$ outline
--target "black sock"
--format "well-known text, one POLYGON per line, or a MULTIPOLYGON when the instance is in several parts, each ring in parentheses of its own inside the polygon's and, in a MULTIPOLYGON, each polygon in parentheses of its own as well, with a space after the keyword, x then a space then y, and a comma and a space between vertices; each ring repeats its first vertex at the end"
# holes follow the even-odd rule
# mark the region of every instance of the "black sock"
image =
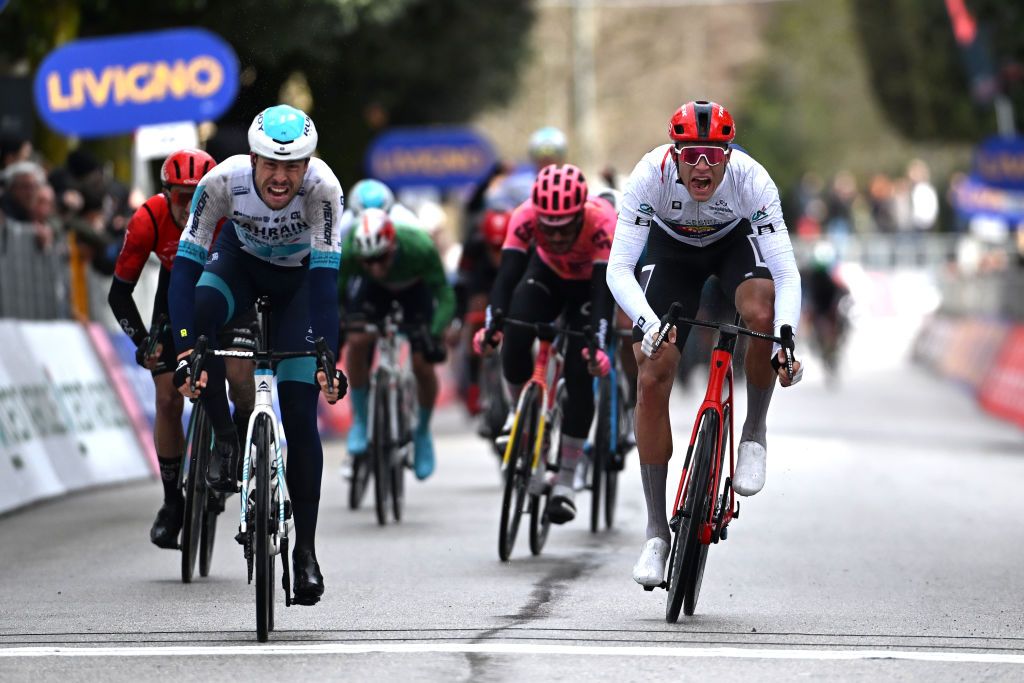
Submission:
POLYGON ((158 460, 162 483, 164 490, 164 502, 167 504, 180 504, 182 500, 182 494, 179 485, 180 459, 164 459, 160 458, 158 460))

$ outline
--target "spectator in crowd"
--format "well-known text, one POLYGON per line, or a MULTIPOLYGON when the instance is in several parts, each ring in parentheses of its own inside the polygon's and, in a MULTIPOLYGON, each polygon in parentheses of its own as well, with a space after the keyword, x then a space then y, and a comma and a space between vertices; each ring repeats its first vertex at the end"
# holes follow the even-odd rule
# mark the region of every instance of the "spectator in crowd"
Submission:
POLYGON ((930 169, 926 162, 920 159, 914 159, 909 164, 907 170, 907 177, 910 183, 909 191, 911 211, 911 221, 913 230, 918 233, 932 232, 935 228, 939 213, 939 197, 935 187, 930 180, 930 169))
POLYGON ((30 161, 18 161, 5 168, 3 175, 7 190, 0 199, 0 211, 10 219, 27 223, 32 221, 32 215, 33 207, 40 189, 46 182, 45 174, 40 166, 30 161))
POLYGON ((890 177, 883 173, 877 173, 871 178, 868 191, 871 216, 878 232, 885 233, 892 233, 896 231, 894 204, 894 186, 890 177))
POLYGON ((33 150, 32 142, 27 138, 19 136, 15 136, 5 135, 0 138, 0 169, 5 169, 11 165, 18 162, 28 161, 32 158, 33 150))
POLYGON ((37 243, 40 249, 47 250, 54 248, 56 237, 60 232, 60 226, 56 216, 56 198, 54 190, 48 183, 44 183, 39 189, 32 206, 31 215, 32 222, 36 233, 37 243))

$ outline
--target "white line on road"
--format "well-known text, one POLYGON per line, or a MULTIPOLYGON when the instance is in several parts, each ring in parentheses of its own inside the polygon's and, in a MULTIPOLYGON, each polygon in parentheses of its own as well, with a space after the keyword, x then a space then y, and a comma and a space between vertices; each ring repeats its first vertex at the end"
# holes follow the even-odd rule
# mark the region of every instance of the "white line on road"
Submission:
POLYGON ((72 646, 40 646, 0 648, 0 658, 57 657, 156 657, 254 655, 286 655, 315 654, 319 655, 388 654, 426 654, 559 655, 582 656, 764 659, 795 660, 867 660, 874 659, 974 663, 1024 664, 1024 655, 1006 654, 892 650, 783 649, 719 647, 653 646, 618 646, 460 643, 415 644, 371 643, 359 644, 329 643, 325 644, 286 644, 211 646, 76 647, 72 646))

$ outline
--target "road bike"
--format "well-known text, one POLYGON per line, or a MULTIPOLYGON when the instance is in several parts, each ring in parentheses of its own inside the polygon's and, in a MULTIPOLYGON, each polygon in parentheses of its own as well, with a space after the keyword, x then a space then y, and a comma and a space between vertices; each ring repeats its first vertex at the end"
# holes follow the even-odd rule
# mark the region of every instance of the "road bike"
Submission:
POLYGON ((249 420, 242 460, 239 533, 236 538, 241 543, 247 566, 248 582, 256 584, 256 631, 259 642, 265 642, 274 628, 274 596, 275 556, 282 556, 282 581, 286 607, 291 605, 289 561, 288 554, 292 515, 285 474, 286 460, 282 446, 284 442, 282 425, 273 408, 272 388, 275 364, 281 360, 308 357, 316 358, 317 369, 325 372, 329 392, 334 390, 334 369, 327 343, 322 337, 315 340, 315 351, 276 352, 271 349, 271 307, 267 296, 256 300, 259 330, 255 351, 209 349, 205 335, 198 338, 190 358, 192 384, 201 374, 206 356, 217 356, 243 358, 255 361, 254 374, 256 393, 254 410, 249 420))
MULTIPOLYGON (((618 350, 620 338, 633 336, 631 330, 611 332, 607 352, 612 364, 608 376, 594 379, 595 417, 588 445, 588 457, 584 459, 588 470, 583 478, 591 494, 590 528, 592 533, 600 532, 602 519, 606 529, 613 529, 617 496, 618 474, 624 467, 626 456, 634 445, 626 440, 631 419, 628 381, 623 370, 618 350)), ((592 341, 589 346, 590 358, 594 357, 595 345, 592 341)))
POLYGON ((386 525, 391 517, 400 522, 404 513, 405 471, 412 467, 413 445, 413 424, 416 408, 416 384, 408 362, 409 349, 408 337, 424 333, 424 326, 404 324, 402 308, 396 303, 378 324, 351 318, 342 325, 346 331, 359 331, 375 335, 378 354, 376 366, 371 374, 368 397, 368 453, 353 457, 349 501, 350 509, 358 508, 372 479, 374 484, 376 514, 379 525, 386 525))
POLYGON ((682 324, 717 329, 719 338, 712 351, 707 391, 697 413, 686 454, 669 524, 673 535, 666 581, 662 586, 668 590, 666 621, 676 623, 681 607, 685 615, 692 616, 698 600, 709 547, 728 537, 728 525, 739 516, 739 507, 732 485, 735 461, 732 359, 738 337, 742 335, 777 342, 785 352, 787 372, 793 374, 793 335, 791 327, 784 324, 778 337, 741 327, 738 314, 734 323, 712 322, 681 317, 682 306, 677 301, 660 321, 658 349, 673 325, 682 324), (729 454, 729 473, 723 478, 722 466, 727 450, 729 454))
POLYGON ((536 556, 541 553, 548 537, 551 522, 546 511, 551 489, 547 476, 549 472, 558 472, 560 464, 562 418, 567 393, 562 372, 569 338, 575 336, 591 338, 590 327, 577 331, 551 323, 532 323, 503 317, 500 311, 494 311, 492 321, 525 328, 534 332, 538 343, 533 373, 519 395, 509 439, 505 447, 502 462, 504 485, 499 532, 499 558, 507 562, 513 549, 526 503, 529 499, 530 526, 529 535, 531 553, 536 556))

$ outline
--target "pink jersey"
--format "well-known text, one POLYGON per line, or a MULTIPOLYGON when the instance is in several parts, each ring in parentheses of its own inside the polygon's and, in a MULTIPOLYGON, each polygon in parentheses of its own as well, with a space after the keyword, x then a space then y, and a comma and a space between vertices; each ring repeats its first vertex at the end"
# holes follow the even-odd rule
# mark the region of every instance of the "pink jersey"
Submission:
POLYGON ((563 254, 557 254, 546 251, 537 239, 536 231, 537 215, 531 200, 527 200, 515 209, 510 220, 503 249, 512 249, 526 252, 532 243, 537 244, 537 256, 561 278, 569 280, 590 280, 594 264, 607 263, 617 220, 616 212, 609 203, 601 199, 589 198, 584 208, 583 227, 569 251, 563 254))

